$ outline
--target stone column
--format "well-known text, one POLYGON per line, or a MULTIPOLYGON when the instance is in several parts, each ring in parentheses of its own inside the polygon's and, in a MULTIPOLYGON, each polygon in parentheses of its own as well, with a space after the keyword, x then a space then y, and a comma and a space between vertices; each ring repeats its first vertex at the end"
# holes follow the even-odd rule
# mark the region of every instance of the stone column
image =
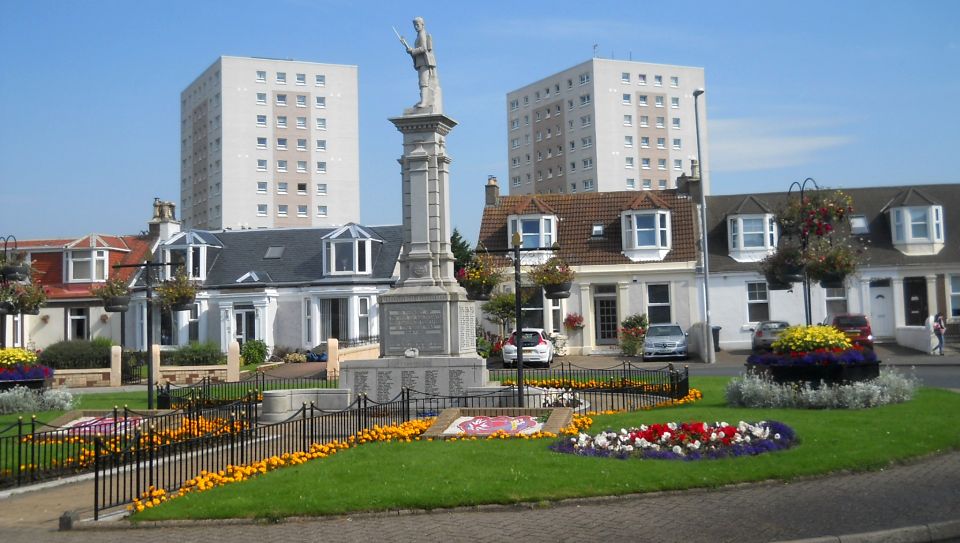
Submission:
POLYGON ((894 323, 895 333, 897 328, 905 326, 905 308, 903 284, 903 278, 895 278, 891 280, 893 301, 894 315, 895 325, 894 323))
POLYGON ((929 316, 935 316, 939 311, 939 306, 936 285, 936 275, 925 275, 929 316))
POLYGON ((595 331, 593 307, 592 300, 590 294, 590 285, 587 283, 580 283, 580 298, 581 314, 584 320, 584 326, 581 330, 581 337, 582 343, 580 355, 584 355, 589 354, 593 349, 595 345, 595 331))
POLYGON ((227 303, 221 302, 219 306, 220 314, 220 344, 223 352, 226 352, 229 346, 230 342, 234 340, 232 331, 233 321, 233 308, 231 303, 227 303))
POLYGON ((239 344, 235 339, 229 343, 227 354, 227 361, 226 382, 234 382, 239 381, 240 373, 240 348, 239 344))
POLYGON ((111 360, 109 386, 112 387, 119 387, 122 383, 122 347, 115 345, 111 347, 111 360))

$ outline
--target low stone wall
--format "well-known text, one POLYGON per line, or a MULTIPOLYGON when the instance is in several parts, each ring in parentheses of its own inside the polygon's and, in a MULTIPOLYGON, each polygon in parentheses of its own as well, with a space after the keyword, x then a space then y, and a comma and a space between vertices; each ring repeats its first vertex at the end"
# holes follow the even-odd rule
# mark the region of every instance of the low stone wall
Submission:
POLYGON ((111 368, 96 368, 94 369, 60 369, 54 370, 53 382, 53 386, 58 388, 63 387, 73 388, 86 387, 111 387, 111 368))
POLYGON ((208 377, 215 381, 227 381, 227 365, 210 365, 208 366, 160 366, 159 370, 160 376, 158 382, 162 384, 168 382, 172 384, 183 385, 192 384, 200 381, 208 377))
POLYGON ((338 355, 338 361, 355 360, 359 360, 375 358, 379 358, 380 348, 379 343, 369 344, 346 348, 339 348, 338 355))
POLYGON ((262 422, 275 422, 286 420, 305 404, 309 405, 313 403, 314 407, 326 411, 339 411, 348 408, 353 400, 349 390, 341 389, 290 389, 286 390, 263 391, 263 400, 260 418, 262 422))
POLYGON ((895 333, 897 344, 925 353, 930 353, 935 344, 935 338, 932 332, 932 325, 930 326, 911 326, 897 327, 895 333))

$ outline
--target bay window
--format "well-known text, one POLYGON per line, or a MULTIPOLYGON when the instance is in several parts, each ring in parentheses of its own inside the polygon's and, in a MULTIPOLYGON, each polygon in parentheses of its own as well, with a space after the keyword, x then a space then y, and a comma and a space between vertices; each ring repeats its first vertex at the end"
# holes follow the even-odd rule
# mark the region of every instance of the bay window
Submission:
POLYGON ((778 236, 776 222, 773 214, 757 214, 755 215, 735 215, 728 217, 728 246, 731 258, 739 262, 759 261, 776 248, 778 236))
POLYGON ((637 211, 627 211, 621 216, 623 236, 623 246, 624 254, 633 261, 650 260, 662 260, 670 250, 672 245, 671 224, 671 216, 669 210, 649 210, 637 211))
POLYGON ((512 239, 515 232, 519 232, 521 237, 521 248, 532 249, 542 247, 551 247, 556 239, 556 217, 549 215, 516 215, 508 217, 508 239, 512 239))
POLYGON ((85 251, 68 251, 67 264, 68 268, 67 272, 70 282, 94 282, 105 281, 108 276, 108 251, 104 250, 89 250, 85 251))

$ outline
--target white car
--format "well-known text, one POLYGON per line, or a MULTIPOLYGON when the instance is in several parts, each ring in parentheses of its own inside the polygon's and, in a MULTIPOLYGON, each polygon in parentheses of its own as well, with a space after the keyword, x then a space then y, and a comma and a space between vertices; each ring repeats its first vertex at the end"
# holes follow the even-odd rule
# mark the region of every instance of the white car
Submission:
MULTIPOLYGON (((554 346, 542 328, 524 328, 522 334, 523 363, 525 367, 534 364, 538 364, 549 367, 553 360, 554 354, 554 346)), ((515 367, 517 356, 517 333, 515 330, 503 348, 502 354, 504 367, 515 367)))

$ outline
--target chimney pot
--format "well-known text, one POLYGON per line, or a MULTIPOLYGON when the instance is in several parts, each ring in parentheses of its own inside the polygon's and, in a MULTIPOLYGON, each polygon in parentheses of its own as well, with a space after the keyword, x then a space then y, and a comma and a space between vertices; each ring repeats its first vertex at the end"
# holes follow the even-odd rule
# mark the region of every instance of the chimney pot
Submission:
POLYGON ((499 188, 497 179, 494 175, 489 175, 485 189, 485 206, 490 207, 495 206, 499 204, 499 188))

